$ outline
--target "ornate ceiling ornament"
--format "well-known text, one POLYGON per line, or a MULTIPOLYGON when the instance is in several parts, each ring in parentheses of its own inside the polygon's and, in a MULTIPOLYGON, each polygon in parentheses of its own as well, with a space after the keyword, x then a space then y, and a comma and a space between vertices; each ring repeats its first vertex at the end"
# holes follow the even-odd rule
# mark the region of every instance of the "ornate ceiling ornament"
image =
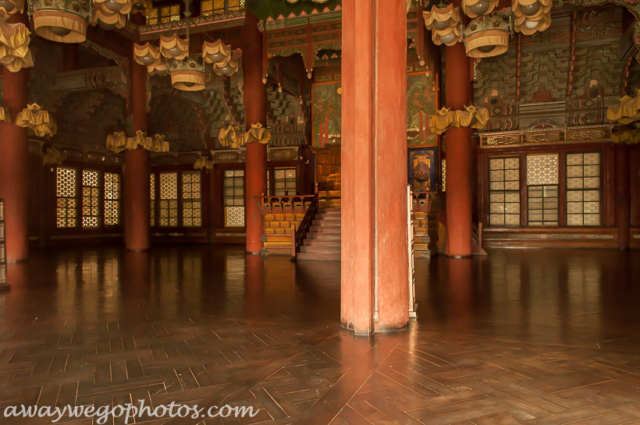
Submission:
POLYGON ((514 28, 516 32, 520 32, 525 35, 531 35, 535 33, 544 31, 550 26, 551 20, 551 16, 552 0, 512 0, 512 8, 514 19, 514 28))
POLYGON ((239 60, 231 57, 224 61, 220 63, 214 63, 213 68, 214 73, 218 76, 230 77, 237 73, 239 68, 239 60))
POLYGON ((214 42, 209 42, 205 41, 203 44, 203 52, 202 54, 204 62, 211 64, 218 64, 227 61, 231 58, 232 51, 230 45, 227 45, 219 39, 214 42))
POLYGON ((488 109, 483 107, 479 108, 472 106, 465 106, 465 111, 452 111, 447 108, 443 108, 430 117, 430 124, 431 132, 435 134, 441 134, 450 128, 467 127, 479 129, 483 129, 489 121, 490 116, 488 109))
POLYGON ((11 15, 17 13, 24 13, 24 8, 25 0, 0 0, 0 16, 11 15))
POLYGON ((32 18, 35 31, 38 35, 51 41, 66 43, 83 43, 86 39, 86 34, 88 22, 91 16, 91 4, 89 0, 33 0, 31 4, 33 12, 32 18))
POLYGON ((161 60, 151 65, 147 66, 147 70, 150 75, 153 75, 164 76, 168 75, 168 68, 166 62, 165 62, 161 60))
POLYGON ((124 132, 118 132, 108 135, 106 145, 107 149, 115 153, 120 153, 126 150, 133 150, 140 148, 153 152, 157 152, 161 153, 169 151, 169 143, 164 140, 165 136, 156 134, 153 138, 147 136, 145 132, 138 130, 135 136, 127 138, 124 132))
POLYGON ((94 4, 92 10, 91 26, 99 25, 106 30, 111 30, 115 28, 124 28, 128 14, 131 12, 132 8, 131 0, 93 0, 94 4))
POLYGON ((0 64, 4 65, 10 72, 17 72, 24 68, 29 68, 34 66, 32 54, 29 48, 30 38, 30 32, 25 25, 21 23, 11 24, 4 21, 0 21, 0 64))
POLYGON ((43 156, 43 165, 47 166, 48 165, 62 165, 67 158, 67 154, 65 152, 61 152, 57 147, 51 147, 47 148, 46 152, 43 156))
POLYGON ((173 88, 183 91, 200 91, 204 89, 206 80, 204 64, 197 60, 190 58, 184 61, 174 61, 170 66, 169 70, 171 74, 171 80, 173 88))
POLYGON ((39 137, 53 137, 57 132, 57 126, 55 121, 49 112, 43 109, 38 105, 34 103, 29 105, 18 114, 15 124, 20 127, 26 128, 29 130, 29 134, 39 137))
POLYGON ((138 64, 142 65, 149 66, 160 60, 160 50, 148 42, 142 45, 134 43, 134 59, 138 64))
POLYGON ((210 159, 206 157, 201 154, 199 154, 199 158, 195 161, 194 165, 194 169, 199 170, 205 169, 209 170, 213 169, 214 164, 212 159, 210 159))
POLYGON ((463 0, 462 5, 463 10, 465 14, 471 18, 475 18, 486 15, 490 13, 498 6, 499 0, 463 0))
MULTIPOLYGON (((327 2, 330 0, 311 0, 312 2, 322 4, 327 2)), ((289 3, 294 4, 299 2, 301 0, 287 0, 289 3)))
POLYGON ((489 19, 475 19, 468 25, 465 31, 465 41, 466 52, 469 57, 477 58, 481 58, 497 56, 504 53, 508 50, 510 35, 508 22, 496 16, 489 19))
POLYGON ((461 25, 459 9, 450 4, 442 9, 433 5, 430 11, 424 11, 423 15, 426 27, 432 31, 432 40, 437 45, 442 45, 451 46, 458 42, 462 41, 461 31, 460 27, 461 25))
POLYGON ((640 89, 637 89, 635 98, 627 95, 619 99, 619 105, 611 106, 607 109, 607 119, 612 122, 622 124, 630 124, 640 120, 640 89))
POLYGON ((161 36, 160 39, 160 51, 162 55, 166 58, 171 59, 182 60, 186 58, 189 54, 189 41, 178 37, 177 33, 169 37, 161 36))

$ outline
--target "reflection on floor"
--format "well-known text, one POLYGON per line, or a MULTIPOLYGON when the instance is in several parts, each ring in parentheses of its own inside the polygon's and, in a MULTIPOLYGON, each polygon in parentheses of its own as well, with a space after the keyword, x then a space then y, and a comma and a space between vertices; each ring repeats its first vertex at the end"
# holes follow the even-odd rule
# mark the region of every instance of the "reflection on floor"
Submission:
MULTIPOLYGON (((231 423, 370 424, 489 424, 640 423, 640 252, 590 251, 493 251, 487 259, 457 260, 438 258, 417 261, 418 321, 405 332, 368 339, 354 337, 339 327, 339 263, 293 262, 281 257, 245 256, 241 247, 205 247, 173 246, 155 248, 149 253, 127 253, 115 248, 35 252, 28 263, 9 265, 11 293, 0 295, 0 408, 10 405, 118 404, 143 399, 154 405, 173 402, 201 405, 241 404, 261 407, 261 413, 252 420, 207 420, 207 424, 231 423)), ((50 420, 22 419, 10 423, 40 424, 50 420)))

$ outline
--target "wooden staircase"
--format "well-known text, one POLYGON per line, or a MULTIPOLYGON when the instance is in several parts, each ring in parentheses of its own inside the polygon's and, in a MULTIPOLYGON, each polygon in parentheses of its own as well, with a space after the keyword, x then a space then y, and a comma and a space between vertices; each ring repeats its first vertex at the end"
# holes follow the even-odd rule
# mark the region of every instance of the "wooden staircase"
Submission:
POLYGON ((320 200, 319 208, 310 227, 306 237, 297 256, 297 260, 334 261, 340 261, 341 257, 341 227, 340 198, 335 196, 331 196, 320 200))

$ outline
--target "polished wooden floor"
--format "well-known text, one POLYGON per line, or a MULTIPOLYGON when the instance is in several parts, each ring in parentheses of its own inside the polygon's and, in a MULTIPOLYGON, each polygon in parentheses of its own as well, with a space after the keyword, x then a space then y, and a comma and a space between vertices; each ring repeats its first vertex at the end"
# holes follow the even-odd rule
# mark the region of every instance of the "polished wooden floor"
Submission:
MULTIPOLYGON (((640 252, 543 250, 493 251, 488 258, 467 260, 438 258, 417 261, 418 320, 406 332, 358 339, 339 327, 339 263, 291 262, 286 258, 245 256, 241 247, 166 246, 144 253, 127 253, 117 248, 62 250, 34 253, 28 263, 9 266, 11 292, 0 295, 0 408, 10 405, 116 404, 143 399, 154 405, 173 401, 204 406, 228 403, 261 407, 261 413, 252 420, 208 420, 206 424, 235 423, 302 424, 640 424, 640 252)), ((30 424, 51 423, 32 419, 0 419, 0 423, 30 424)), ((196 423, 190 420, 168 423, 196 423)))

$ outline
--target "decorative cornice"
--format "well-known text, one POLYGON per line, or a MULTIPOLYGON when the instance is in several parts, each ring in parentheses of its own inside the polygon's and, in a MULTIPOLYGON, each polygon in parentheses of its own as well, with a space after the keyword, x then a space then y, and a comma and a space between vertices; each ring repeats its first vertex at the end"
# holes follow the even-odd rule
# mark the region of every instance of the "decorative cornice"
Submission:
POLYGON ((589 126, 566 126, 539 128, 530 128, 513 131, 497 132, 480 132, 479 135, 482 148, 498 148, 507 147, 530 146, 552 144, 569 144, 591 142, 606 142, 611 141, 611 134, 613 125, 591 125, 589 126))

